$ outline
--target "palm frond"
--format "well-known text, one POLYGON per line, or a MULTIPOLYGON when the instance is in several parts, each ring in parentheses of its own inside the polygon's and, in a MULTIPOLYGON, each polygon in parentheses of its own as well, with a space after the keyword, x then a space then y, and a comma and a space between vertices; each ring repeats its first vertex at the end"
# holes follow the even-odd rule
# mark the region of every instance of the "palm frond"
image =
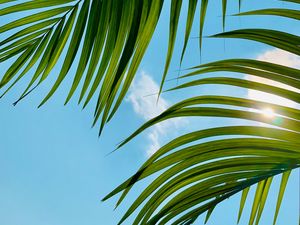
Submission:
MULTIPOLYGON (((123 192, 117 204, 121 203, 133 185, 140 180, 154 173, 161 173, 142 193, 125 214, 120 223, 127 219, 143 202, 144 205, 135 219, 134 224, 164 224, 168 222, 175 224, 192 224, 202 213, 207 212, 206 222, 215 207, 222 201, 243 190, 238 220, 240 219, 250 186, 258 183, 252 209, 249 224, 258 224, 262 214, 273 176, 283 174, 274 220, 275 224, 290 171, 299 167, 299 146, 300 116, 298 109, 241 98, 226 96, 213 96, 203 95, 184 100, 174 105, 157 117, 147 122, 122 143, 120 147, 149 127, 167 119, 178 117, 223 117, 261 122, 277 127, 242 126, 220 127, 197 131, 178 137, 161 148, 143 165, 137 173, 118 187, 105 198, 109 198, 118 193, 123 192), (262 117, 259 110, 265 106, 273 108, 276 113, 275 119, 262 117), (221 140, 208 141, 204 138, 212 138, 222 136, 221 140), (192 143, 200 140, 205 142, 199 144, 192 143), (217 105, 208 107, 203 104, 212 104, 217 105), (236 138, 227 138, 234 134, 236 138)), ((48 79, 54 67, 62 62, 60 70, 54 84, 39 106, 45 104, 54 94, 68 75, 77 57, 78 63, 65 103, 69 102, 76 91, 80 92, 78 103, 86 107, 93 97, 97 98, 94 116, 94 125, 100 120, 100 133, 105 125, 115 114, 126 94, 142 60, 157 25, 163 5, 164 0, 105 0, 42 0, 17 2, 10 0, 1 0, 0 16, 22 13, 30 10, 33 14, 15 20, 0 27, 0 34, 5 35, 0 41, 0 62, 12 60, 11 64, 0 80, 0 89, 6 88, 0 97, 7 93, 25 76, 32 72, 32 77, 16 104, 48 79), (14 34, 5 36, 8 31, 14 34)), ((253 75, 279 82, 295 88, 299 88, 299 70, 257 60, 231 59, 205 64, 192 68, 191 72, 181 77, 193 77, 204 73, 224 71, 253 75)), ((256 41, 300 55, 299 36, 282 31, 266 29, 240 29, 221 33, 211 36, 217 38, 236 38, 256 41)), ((173 91, 208 84, 219 84, 262 91, 280 96, 299 103, 299 92, 249 80, 222 76, 196 79, 169 90, 173 91)), ((159 92, 161 93, 168 72, 176 42, 178 24, 184 0, 171 0, 170 9, 169 39, 165 66, 159 92)), ((189 4, 184 41, 180 62, 182 62, 186 50, 198 4, 200 5, 199 44, 201 54, 203 33, 209 2, 208 0, 189 0, 189 4)), ((290 9, 265 9, 240 13, 236 16, 271 15, 300 20, 299 11, 290 9)), ((226 22, 227 1, 221 0, 223 30, 226 22)), ((298 0, 283 0, 287 2, 300 3, 298 0)), ((243 2, 239 0, 239 9, 243 2)))
MULTIPOLYGON (((249 187, 254 184, 259 183, 250 219, 250 224, 259 223, 273 176, 300 167, 299 154, 299 110, 274 104, 239 98, 218 96, 200 96, 185 100, 171 107, 159 116, 146 123, 119 146, 121 146, 149 127, 164 120, 180 116, 206 116, 240 118, 262 122, 279 127, 274 128, 255 126, 234 126, 213 128, 194 132, 176 138, 160 149, 129 179, 104 198, 105 200, 123 191, 117 205, 121 203, 133 185, 137 182, 155 173, 159 173, 158 177, 145 189, 131 206, 120 222, 122 222, 136 210, 143 202, 145 203, 135 220, 134 224, 163 224, 177 217, 176 224, 194 221, 201 214, 212 209, 221 201, 226 199, 236 193, 249 187), (264 117, 258 112, 254 112, 250 109, 258 110, 264 107, 271 107, 278 115, 272 119, 264 117), (211 137, 218 137, 223 136, 224 139, 196 144, 191 143, 211 137), (248 108, 248 110, 227 109, 226 106, 235 106, 248 108), (202 104, 209 104, 220 105, 220 107, 198 107, 202 104), (225 138, 232 135, 237 138, 225 138), (189 147, 182 147, 188 143, 189 147), (181 213, 183 217, 177 218, 181 213), (192 207, 198 207, 191 211, 192 207), (270 166, 268 160, 272 161, 270 166), (247 138, 237 136, 247 136, 247 138), (166 202, 169 197, 173 197, 166 202)), ((274 222, 276 220, 283 193, 280 191, 274 222)), ((243 194, 239 218, 240 218, 247 195, 243 194)))
MULTIPOLYGON (((179 117, 224 117, 234 119, 242 119, 271 125, 270 127, 258 126, 227 126, 195 131, 176 138, 157 150, 140 168, 134 175, 120 185, 102 200, 106 200, 117 194, 121 193, 117 206, 121 203, 135 184, 153 174, 157 174, 156 178, 146 187, 129 208, 120 221, 122 224, 129 216, 138 211, 133 224, 192 224, 202 214, 207 212, 206 223, 215 207, 221 202, 233 195, 242 192, 238 220, 240 221, 250 187, 256 185, 256 190, 250 214, 249 225, 259 224, 273 179, 274 175, 282 175, 273 224, 276 224, 279 211, 289 176, 292 170, 300 167, 299 154, 299 129, 300 109, 250 99, 231 96, 207 95, 202 95, 186 99, 172 106, 161 114, 145 123, 119 145, 121 147, 149 127, 166 120, 179 117), (260 111, 264 108, 273 108, 275 117, 264 117, 260 111)), ((189 72, 180 78, 194 78, 194 79, 166 91, 174 91, 207 84, 222 85, 256 90, 282 97, 299 104, 300 100, 299 87, 299 78, 300 70, 272 63, 250 59, 228 59, 192 67, 189 72), (202 74, 225 71, 241 74, 248 74, 278 82, 289 86, 290 88, 240 78, 228 77, 226 75, 210 77, 201 77, 202 74)), ((215 34, 211 37, 247 39, 266 44, 299 55, 299 36, 282 31, 266 29, 242 29, 215 34)), ((236 16, 271 15, 299 20, 299 11, 290 9, 265 9, 240 13, 236 16)), ((206 12, 207 1, 202 1, 202 11, 206 12)), ((226 2, 223 2, 223 16, 226 12, 226 2)))
MULTIPOLYGON (((63 1, 51 0, 39 0, 37 1, 24 1, 20 3, 16 1, 1 1, 0 4, 11 3, 7 6, 3 6, 0 10, 0 16, 30 11, 30 15, 21 18, 8 23, 0 27, 0 33, 5 34, 0 42, 0 46, 6 46, 0 50, 0 63, 11 58, 15 61, 2 79, 0 85, 1 89, 8 86, 1 96, 2 97, 17 83, 31 72, 33 76, 27 87, 15 103, 15 105, 35 89, 48 78, 55 65, 61 65, 60 71, 49 92, 40 103, 39 107, 46 103, 58 89, 67 76, 71 75, 70 70, 77 58, 78 63, 74 78, 66 99, 65 104, 69 102, 76 91, 80 91, 78 103, 82 103, 84 109, 94 96, 98 99, 95 107, 94 126, 101 117, 100 134, 105 124, 114 116, 130 86, 145 52, 151 40, 157 24, 164 1, 160 0, 153 1, 149 0, 144 1, 132 0, 119 1, 81 0, 67 0, 63 1), (6 31, 16 31, 11 36, 6 36, 6 31), (66 54, 62 53, 64 49, 68 49, 66 54), (37 64, 37 70, 33 70, 37 64)), ((171 5, 168 50, 160 90, 161 92, 171 61, 176 40, 178 23, 182 8, 183 0, 172 0, 171 5)), ((182 61, 191 31, 198 0, 190 0, 187 17, 185 37, 181 60, 182 61)), ((200 37, 203 37, 203 30, 208 2, 203 0, 201 4, 200 29, 200 37)), ((223 11, 225 12, 226 1, 223 1, 223 11)), ((202 43, 200 38, 200 48, 202 43)))
POLYGON ((298 0, 280 0, 283 1, 296 3, 300 3, 300 1, 298 0))
MULTIPOLYGON (((240 191, 258 182, 264 182, 264 180, 275 175, 291 169, 299 167, 299 149, 298 151, 299 143, 293 140, 299 138, 299 134, 294 132, 277 129, 258 127, 222 127, 199 131, 177 138, 157 151, 139 170, 136 174, 121 185, 104 199, 111 197, 121 191, 124 191, 118 203, 122 201, 134 183, 156 172, 163 171, 140 195, 132 205, 124 216, 121 221, 122 222, 144 202, 146 202, 136 218, 134 224, 164 224, 184 212, 185 214, 173 224, 180 224, 180 222, 193 220, 201 214, 215 206, 219 202, 240 191), (180 146, 205 137, 230 134, 254 136, 251 138, 242 138, 226 139, 215 141, 211 141, 182 148, 180 146), (192 207, 202 205, 195 210, 189 211, 192 207), (166 198, 173 196, 169 202, 165 202, 166 198), (153 213, 159 209, 159 213, 153 213), (293 150, 290 145, 294 145, 293 150), (278 160, 278 157, 284 161, 278 160), (173 152, 177 147, 177 151, 173 152)), ((265 200, 258 198, 262 205, 265 200)))
MULTIPOLYGON (((181 9, 182 4, 182 0, 172 0, 171 6, 170 21, 169 43, 169 44, 167 56, 165 67, 163 75, 162 80, 159 91, 159 94, 160 96, 163 86, 170 64, 172 55, 174 48, 176 37, 178 25, 181 9)), ((194 4, 192 3, 190 2, 190 4, 194 4)), ((192 13, 194 12, 189 12, 192 13)))
POLYGON ((298 20, 300 19, 300 12, 297 10, 287 9, 273 8, 271 9, 265 9, 250 11, 237 14, 235 15, 239 16, 243 16, 258 15, 269 15, 280 16, 288 18, 290 18, 298 20))
MULTIPOLYGON (((116 111, 125 95, 142 59, 153 34, 161 12, 163 1, 139 1, 135 0, 117 1, 81 0, 75 1, 40 0, 36 1, 13 2, 0 10, 1 16, 23 12, 31 10, 29 15, 0 26, 0 33, 3 33, 3 39, 0 43, 0 62, 13 58, 14 62, 3 76, 0 85, 1 89, 8 86, 1 96, 2 97, 17 83, 26 75, 33 71, 33 77, 15 104, 16 104, 47 79, 54 67, 61 62, 61 68, 55 82, 46 97, 41 101, 40 106, 46 103, 53 95, 70 72, 72 66, 78 57, 79 61, 71 87, 65 103, 69 102, 82 80, 83 84, 80 92, 79 103, 84 102, 83 107, 87 105, 100 88, 95 113, 95 123, 104 111, 103 123, 107 122, 107 114, 113 106, 112 114, 116 111), (14 32, 11 36, 5 35, 7 31, 14 32), (67 48, 66 54, 62 53, 67 48), (112 104, 116 100, 116 104, 112 104)), ((1 3, 7 3, 12 1, 3 1, 1 3)))
POLYGON ((195 14, 198 1, 199 0, 189 0, 188 13, 187 12, 186 28, 184 40, 183 48, 180 60, 180 63, 182 63, 183 59, 186 49, 190 35, 194 19, 195 14))

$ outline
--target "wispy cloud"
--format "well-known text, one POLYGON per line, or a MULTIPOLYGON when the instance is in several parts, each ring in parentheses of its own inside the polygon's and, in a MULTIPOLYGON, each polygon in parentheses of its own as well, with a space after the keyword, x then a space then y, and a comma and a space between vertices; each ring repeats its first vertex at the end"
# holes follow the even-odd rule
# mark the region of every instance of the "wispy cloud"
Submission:
MULTIPOLYGON (((170 103, 166 99, 161 96, 157 103, 157 94, 159 90, 159 85, 155 82, 151 76, 142 71, 141 75, 138 79, 134 81, 127 98, 127 101, 131 103, 136 114, 143 118, 146 121, 158 115, 169 107, 170 103)), ((149 143, 146 150, 146 153, 149 158, 152 154, 160 148, 162 139, 168 135, 168 131, 176 129, 186 124, 188 122, 181 118, 177 118, 168 120, 154 126, 147 134, 148 141, 149 143)))
MULTIPOLYGON (((257 59, 263 61, 274 63, 290 67, 299 68, 300 68, 300 57, 283 50, 279 49, 271 49, 273 50, 268 50, 257 56, 257 59)), ((248 97, 252 99, 278 104, 290 107, 295 107, 297 104, 294 102, 284 98, 274 95, 250 89, 248 91, 248 97)), ((248 74, 247 79, 257 82, 265 83, 266 84, 279 87, 284 88, 295 91, 299 91, 297 89, 287 85, 267 79, 249 75, 248 74)))
POLYGON ((277 48, 270 50, 266 51, 256 57, 258 58, 256 59, 264 61, 278 64, 290 67, 299 68, 300 66, 300 57, 296 55, 280 49, 275 49, 277 48))

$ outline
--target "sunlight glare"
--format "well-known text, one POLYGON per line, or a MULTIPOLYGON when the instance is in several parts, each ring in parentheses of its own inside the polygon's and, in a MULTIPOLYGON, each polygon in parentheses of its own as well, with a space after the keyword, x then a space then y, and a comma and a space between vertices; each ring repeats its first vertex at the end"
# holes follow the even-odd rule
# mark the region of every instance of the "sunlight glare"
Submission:
POLYGON ((264 108, 266 109, 262 109, 261 112, 264 116, 269 118, 273 118, 275 115, 274 111, 270 108, 264 108))

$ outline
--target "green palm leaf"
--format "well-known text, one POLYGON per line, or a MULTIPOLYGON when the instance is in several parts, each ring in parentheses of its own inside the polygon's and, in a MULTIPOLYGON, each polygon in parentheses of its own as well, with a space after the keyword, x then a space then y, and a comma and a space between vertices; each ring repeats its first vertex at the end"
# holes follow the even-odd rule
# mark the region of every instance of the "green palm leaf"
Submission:
MULTIPOLYGON (((193 132, 176 138, 157 151, 137 172, 108 195, 104 200, 122 192, 118 205, 122 202, 135 183, 151 175, 159 173, 157 177, 141 194, 129 208, 120 222, 124 221, 143 204, 135 219, 134 224, 191 224, 203 213, 207 212, 206 222, 218 204, 233 195, 243 191, 238 218, 240 220, 250 186, 258 184, 251 213, 249 224, 258 224, 262 215, 273 177, 282 173, 282 179, 274 219, 275 225, 291 169, 299 168, 299 151, 300 113, 299 109, 231 96, 215 96, 201 95, 181 101, 146 123, 121 143, 120 147, 151 126, 168 119, 179 117, 222 117, 260 122, 271 125, 273 127, 243 126, 219 127, 193 132), (275 119, 262 117, 259 110, 264 107, 273 108, 276 114, 275 119), (209 142, 206 138, 223 137, 209 142), (204 141, 195 145, 194 141, 204 141)), ((11 64, 1 78, 0 88, 7 88, 2 92, 1 98, 27 74, 33 75, 16 104, 47 80, 55 66, 61 64, 61 68, 52 87, 39 106, 45 104, 55 93, 65 79, 69 76, 71 67, 78 61, 73 80, 67 95, 65 105, 71 100, 77 90, 81 93, 77 102, 85 107, 96 97, 94 125, 100 120, 100 133, 107 122, 114 116, 123 100, 134 78, 155 30, 164 2, 163 0, 104 0, 42 0, 17 2, 10 0, 0 0, 0 16, 13 15, 31 10, 32 14, 8 23, 0 27, 0 34, 4 36, 0 41, 0 62, 12 60, 11 64), (12 32, 9 37, 5 36, 7 31, 12 32), (10 2, 9 6, 3 5, 10 2)), ((227 71, 242 74, 249 74, 279 82, 295 88, 299 87, 299 69, 248 59, 230 59, 205 64, 194 67, 180 79, 188 77, 194 79, 167 91, 172 91, 209 84, 258 90, 283 97, 300 104, 299 92, 241 78, 234 78, 225 76, 202 78, 201 74, 227 71)), ((300 36, 277 30, 263 29, 240 29, 221 33, 211 36, 217 38, 238 38, 264 43, 300 56, 300 36)), ((191 32, 198 3, 200 7, 199 29, 199 44, 201 53, 205 22, 210 2, 206 0, 189 0, 185 31, 180 61, 181 66, 191 32)), ((165 66, 159 91, 161 95, 176 43, 179 21, 184 0, 171 0, 170 5, 169 39, 165 66)), ((300 20, 299 11, 292 9, 275 9, 271 8, 240 13, 236 16, 271 15, 300 20)), ((226 21, 227 1, 223 0, 219 2, 222 10, 222 23, 224 31, 226 21)), ((284 0, 288 2, 300 3, 298 0, 284 0)), ((238 0, 239 10, 243 1, 238 0)))
POLYGON ((271 9, 265 9, 252 11, 240 13, 236 15, 240 16, 255 15, 269 15, 280 16, 294 19, 299 20, 300 18, 300 13, 298 10, 284 9, 278 9, 275 8, 271 9))
POLYGON ((300 37, 299 36, 283 32, 274 30, 260 29, 244 29, 242 30, 238 30, 226 32, 214 35, 211 37, 222 38, 238 38, 252 40, 267 44, 277 48, 279 48, 298 55, 300 54, 300 49, 299 45, 300 41, 300 37), (285 40, 289 40, 288 42, 285 40))
MULTIPOLYGON (((77 103, 83 103, 84 109, 95 95, 98 99, 95 107, 94 126, 101 117, 100 133, 104 126, 113 116, 119 107, 128 90, 151 39, 156 27, 164 1, 160 0, 151 1, 125 0, 127 1, 73 0, 60 1, 54 0, 49 1, 43 0, 37 1, 24 1, 20 3, 16 1, 1 1, 0 3, 12 2, 9 6, 3 7, 0 11, 1 16, 32 10, 32 14, 3 25, 0 29, 0 33, 17 30, 10 36, 0 40, 0 46, 5 46, 1 51, 8 50, 0 55, 0 61, 6 61, 24 52, 35 42, 34 37, 40 35, 43 41, 33 47, 38 53, 35 60, 31 60, 29 56, 25 57, 23 66, 30 64, 12 83, 8 84, 15 76, 1 84, 2 88, 5 84, 10 86, 2 93, 2 97, 18 82, 31 71, 34 75, 27 87, 15 104, 25 97, 47 79, 55 65, 62 63, 60 72, 54 84, 39 106, 45 104, 55 93, 62 83, 70 73, 70 69, 78 57, 79 61, 72 84, 68 93, 65 104, 69 102, 78 88, 81 94, 77 103), (63 50, 69 48, 66 55, 62 54, 63 50), (37 63, 39 69, 32 70, 37 63), (52 35, 48 37, 49 31, 52 35), (82 88, 79 86, 83 82, 82 88)), ((161 91, 170 65, 176 40, 179 18, 182 10, 181 6, 183 2, 179 0, 173 0, 171 6, 169 32, 169 45, 160 90, 161 91)), ((182 61, 190 35, 198 0, 190 0, 187 17, 185 37, 181 60, 182 61)), ((202 0, 201 4, 200 27, 200 42, 201 42, 208 1, 202 0)), ((226 1, 223 1, 223 21, 225 22, 226 1)))
MULTIPOLYGON (((142 1, 134 0, 118 1, 82 0, 52 1, 40 0, 36 1, 24 1, 20 3, 16 1, 0 9, 0 16, 32 10, 31 14, 3 25, 0 29, 0 33, 4 33, 4 37, 0 42, 0 62, 16 57, 19 57, 2 78, 1 88, 9 84, 7 89, 2 93, 2 97, 18 82, 26 75, 32 72, 33 76, 23 93, 15 103, 16 104, 35 89, 47 79, 54 67, 62 62, 61 69, 54 84, 39 106, 43 105, 50 99, 70 73, 70 69, 78 57, 79 59, 77 69, 65 103, 68 103, 80 85, 81 80, 85 81, 80 91, 79 103, 84 102, 83 108, 87 105, 99 88, 98 99, 95 109, 95 124, 103 112, 105 112, 101 128, 108 120, 108 116, 112 117, 117 110, 127 91, 151 39, 161 12, 163 1, 142 1), (5 35, 7 31, 13 32, 10 37, 5 35), (68 49, 66 55, 62 54, 65 49, 68 49)), ((1 3, 7 3, 12 1, 2 1, 1 3)))
MULTIPOLYGON (((232 119, 243 119, 272 125, 272 127, 250 126, 240 126, 220 127, 197 131, 178 137, 159 149, 146 161, 134 175, 120 185, 102 200, 106 200, 117 194, 122 193, 118 201, 117 206, 121 203, 135 184, 153 174, 157 174, 156 178, 146 187, 129 208, 120 221, 121 224, 131 215, 138 210, 133 224, 192 224, 203 213, 207 212, 205 223, 214 209, 220 202, 239 192, 243 191, 238 216, 238 222, 241 217, 250 187, 257 184, 249 222, 249 225, 256 224, 260 222, 274 175, 283 174, 274 219, 275 225, 289 175, 291 170, 299 167, 299 125, 300 113, 299 109, 249 99, 230 96, 202 95, 184 100, 174 105, 158 116, 148 121, 120 144, 118 149, 146 129, 162 121, 178 117, 197 117, 201 116, 218 117, 228 117, 232 119), (274 118, 263 117, 260 110, 267 107, 274 110, 274 118), (221 137, 221 140, 206 141, 208 137, 221 137), (194 143, 201 140, 200 144, 194 143)), ((189 72, 180 78, 196 78, 166 91, 169 92, 207 84, 220 85, 225 85, 261 91, 279 96, 300 103, 300 92, 291 89, 245 79, 222 76, 209 78, 200 76, 203 74, 227 71, 242 74, 249 74, 281 83, 299 89, 299 70, 297 69, 272 63, 248 59, 230 59, 204 64, 191 68, 189 72)), ((290 52, 299 55, 299 36, 275 30, 263 29, 242 29, 215 34, 211 37, 248 39, 267 44, 290 52)), ((248 12, 239 13, 238 16, 254 15, 274 15, 299 20, 299 11, 290 9, 265 9, 248 12)), ((206 12, 208 1, 201 1, 202 17, 206 12)), ((223 24, 225 24, 226 2, 223 1, 223 24)), ((202 35, 203 22, 200 22, 200 44, 202 35)))
POLYGON ((298 0, 280 0, 283 1, 296 3, 300 3, 300 1, 298 0))

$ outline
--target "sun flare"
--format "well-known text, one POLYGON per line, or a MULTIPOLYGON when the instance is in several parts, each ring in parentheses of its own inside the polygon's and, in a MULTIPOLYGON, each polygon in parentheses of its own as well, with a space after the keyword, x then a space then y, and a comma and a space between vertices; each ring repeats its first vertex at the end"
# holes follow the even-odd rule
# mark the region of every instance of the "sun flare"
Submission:
POLYGON ((270 108, 264 108, 266 109, 262 109, 261 112, 263 115, 264 116, 268 118, 273 118, 275 115, 274 111, 270 108))

